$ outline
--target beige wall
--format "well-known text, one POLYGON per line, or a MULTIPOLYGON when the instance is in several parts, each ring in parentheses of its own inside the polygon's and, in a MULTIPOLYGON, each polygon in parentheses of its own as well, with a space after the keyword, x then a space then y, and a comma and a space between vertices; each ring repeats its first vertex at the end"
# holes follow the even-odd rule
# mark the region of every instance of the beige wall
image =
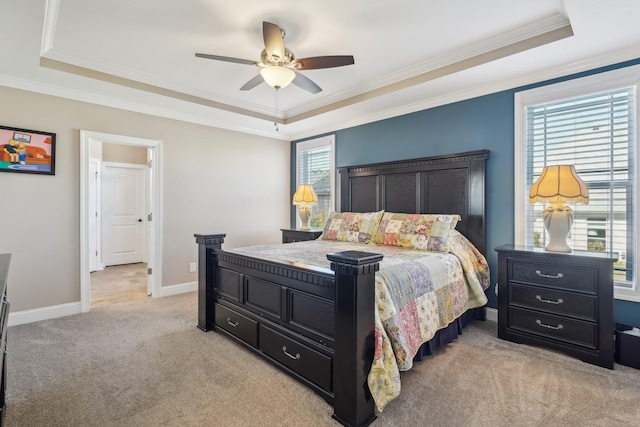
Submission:
POLYGON ((226 247, 280 242, 280 229, 289 225, 289 143, 282 141, 172 120, 8 88, 0 86, 0 125, 57 133, 56 176, 9 173, 0 173, 0 253, 13 253, 8 289, 12 312, 80 301, 79 190, 79 132, 85 130, 163 141, 163 286, 196 281, 196 274, 188 272, 188 263, 197 260, 194 233, 227 232, 226 247))
POLYGON ((139 147, 119 144, 105 143, 102 146, 102 156, 101 158, 103 161, 120 163, 135 164, 143 165, 147 164, 147 149, 143 147, 139 147))

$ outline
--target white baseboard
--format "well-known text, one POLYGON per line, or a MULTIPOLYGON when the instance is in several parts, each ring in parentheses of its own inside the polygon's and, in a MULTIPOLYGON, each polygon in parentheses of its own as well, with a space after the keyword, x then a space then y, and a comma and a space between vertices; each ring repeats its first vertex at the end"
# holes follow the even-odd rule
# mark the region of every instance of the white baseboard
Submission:
POLYGON ((486 310, 486 320, 488 320, 496 322, 498 321, 498 310, 494 308, 491 308, 487 307, 486 310))
POLYGON ((75 303, 70 303, 27 310, 9 313, 8 326, 13 326, 45 320, 77 314, 81 312, 81 306, 80 302, 73 302, 75 303))
POLYGON ((197 291, 198 287, 197 281, 193 282, 190 282, 168 286, 164 286, 160 288, 160 293, 155 297, 164 297, 169 296, 176 295, 189 292, 197 291))
MULTIPOLYGON (((9 313, 8 326, 13 326, 67 316, 81 313, 81 302, 70 303, 15 312, 9 313)), ((198 290, 197 289, 197 282, 190 282, 160 288, 160 294, 156 297, 165 297, 198 290)))

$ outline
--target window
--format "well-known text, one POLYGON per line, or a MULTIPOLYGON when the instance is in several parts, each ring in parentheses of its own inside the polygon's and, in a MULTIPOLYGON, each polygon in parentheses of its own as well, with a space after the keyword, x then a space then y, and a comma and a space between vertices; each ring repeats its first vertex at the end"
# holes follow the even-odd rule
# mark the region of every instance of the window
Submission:
POLYGON ((542 219, 543 204, 528 204, 528 189, 538 177, 545 165, 572 164, 581 178, 589 186, 589 205, 573 204, 574 222, 568 241, 573 249, 617 252, 618 260, 614 265, 615 297, 640 301, 640 291, 636 283, 636 270, 638 265, 636 219, 638 188, 636 169, 637 138, 636 129, 638 118, 636 92, 640 71, 640 67, 636 66, 516 93, 515 180, 516 243, 544 247, 547 238, 542 219))
POLYGON ((587 240, 587 250, 594 251, 606 251, 607 245, 611 246, 606 237, 607 219, 603 217, 601 218, 587 218, 587 230, 586 234, 587 240))
POLYGON ((318 204, 312 207, 312 213, 309 225, 313 228, 322 228, 327 220, 329 214, 334 208, 333 202, 335 173, 334 160, 334 135, 324 137, 302 142, 296 145, 297 157, 297 168, 296 187, 300 184, 311 184, 313 187, 318 197, 318 204))

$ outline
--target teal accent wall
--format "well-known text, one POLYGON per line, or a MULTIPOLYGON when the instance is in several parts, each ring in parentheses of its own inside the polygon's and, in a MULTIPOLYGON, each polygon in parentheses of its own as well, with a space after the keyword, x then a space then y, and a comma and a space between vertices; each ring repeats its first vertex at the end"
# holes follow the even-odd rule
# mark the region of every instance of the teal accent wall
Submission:
MULTIPOLYGON (((492 286, 487 292, 490 307, 498 307, 494 288, 497 278, 497 255, 491 248, 514 241, 514 94, 519 91, 633 65, 640 63, 640 59, 634 60, 564 77, 441 106, 405 115, 333 132, 336 143, 336 167, 431 156, 482 149, 491 150, 487 165, 486 195, 487 259, 490 265, 492 286)), ((640 303, 616 300, 614 304, 615 321, 640 327, 640 303)), ((292 141, 291 152, 291 195, 295 190, 296 144, 304 140, 292 141)), ((295 214, 292 210, 292 225, 295 225, 295 214)))

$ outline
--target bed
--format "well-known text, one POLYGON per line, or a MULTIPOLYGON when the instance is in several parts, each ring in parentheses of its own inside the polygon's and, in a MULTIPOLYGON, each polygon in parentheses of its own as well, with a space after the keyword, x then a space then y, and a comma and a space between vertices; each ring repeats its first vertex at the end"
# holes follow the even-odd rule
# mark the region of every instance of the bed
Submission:
POLYGON ((380 409, 399 392, 399 371, 410 368, 414 358, 429 352, 432 346, 450 342, 471 317, 483 318, 486 299, 482 290, 488 286, 488 268, 482 256, 485 252, 485 232, 484 177, 488 150, 482 150, 450 155, 339 168, 341 214, 334 214, 341 220, 357 213, 359 218, 376 218, 376 226, 366 233, 359 229, 348 239, 341 239, 327 226, 320 241, 222 250, 225 233, 197 234, 199 271, 198 282, 198 327, 204 331, 215 330, 230 337, 311 388, 333 405, 333 418, 346 426, 365 426, 375 420, 375 408, 380 409), (476 270, 458 269, 457 290, 443 303, 426 296, 427 303, 412 303, 412 314, 427 311, 429 305, 440 306, 447 315, 431 323, 426 334, 430 339, 424 344, 411 333, 404 336, 397 330, 404 317, 389 316, 380 300, 396 291, 381 292, 381 286, 389 282, 392 276, 410 276, 414 270, 451 271, 454 263, 483 265, 487 271, 479 275, 476 270), (415 225, 427 217, 441 231, 407 249, 390 225, 394 220, 415 225), (465 260, 449 253, 453 247, 462 247, 461 251, 471 255, 465 260), (475 277, 482 288, 469 291, 467 285, 475 277), (394 347, 390 358, 388 346, 404 341, 407 346, 394 347), (461 291, 460 276, 467 287, 461 291), (442 239, 443 229, 449 238, 442 239))

